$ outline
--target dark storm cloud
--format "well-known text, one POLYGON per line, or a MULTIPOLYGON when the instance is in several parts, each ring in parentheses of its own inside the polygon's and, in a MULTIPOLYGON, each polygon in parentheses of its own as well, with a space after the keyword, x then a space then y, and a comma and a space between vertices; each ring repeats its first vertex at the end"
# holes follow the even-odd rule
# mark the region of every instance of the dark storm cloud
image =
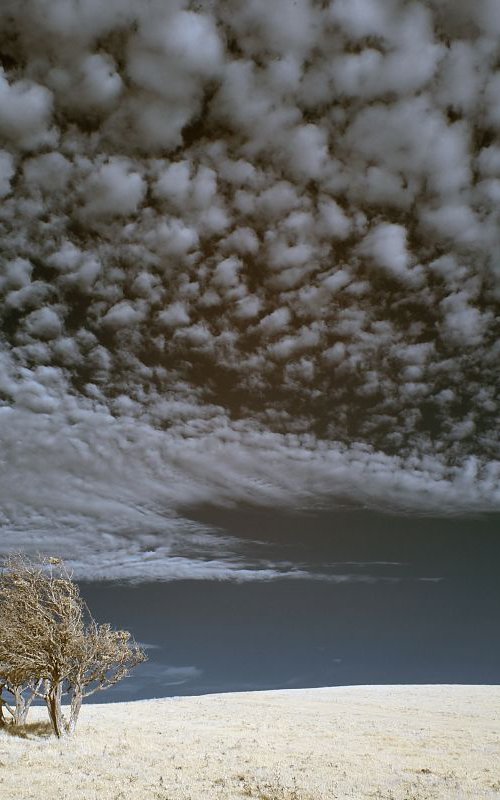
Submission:
POLYGON ((178 2, 4 0, 0 10, 0 196, 2 331, 0 358, 1 513, 4 547, 64 551, 82 574, 163 577, 187 575, 269 577, 286 569, 278 563, 254 565, 215 530, 188 521, 182 510, 194 504, 322 505, 348 497, 369 506, 447 512, 499 509, 498 362, 500 143, 499 11, 496 1, 450 3, 373 0, 211 2, 200 6, 178 2))

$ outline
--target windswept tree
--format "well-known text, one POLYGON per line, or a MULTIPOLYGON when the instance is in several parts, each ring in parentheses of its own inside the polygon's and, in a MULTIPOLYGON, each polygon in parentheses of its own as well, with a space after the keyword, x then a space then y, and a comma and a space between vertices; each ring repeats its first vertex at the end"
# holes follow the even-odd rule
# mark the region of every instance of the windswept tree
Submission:
POLYGON ((64 731, 61 703, 64 682, 74 666, 74 644, 84 632, 84 604, 80 597, 78 588, 59 559, 42 559, 37 563, 17 554, 6 561, 0 584, 0 673, 5 674, 13 685, 32 679, 42 682, 41 694, 46 702, 50 718, 55 733, 59 738, 64 731))
POLYGON ((62 560, 54 558, 46 558, 33 561, 18 554, 6 560, 0 580, 0 681, 9 688, 31 686, 33 694, 45 700, 54 732, 58 737, 74 731, 83 698, 100 689, 109 688, 127 675, 130 669, 146 659, 145 655, 126 631, 115 631, 108 625, 97 626, 62 560), (68 692, 71 697, 71 709, 69 722, 64 719, 61 706, 62 696, 68 692))

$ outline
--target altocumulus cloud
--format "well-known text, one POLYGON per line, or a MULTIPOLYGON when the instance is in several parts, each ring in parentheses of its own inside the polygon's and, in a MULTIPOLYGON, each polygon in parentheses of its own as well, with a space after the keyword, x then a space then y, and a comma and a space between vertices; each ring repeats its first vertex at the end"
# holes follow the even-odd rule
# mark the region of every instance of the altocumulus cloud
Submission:
MULTIPOLYGON (((190 521, 182 509, 198 503, 327 504, 347 496, 368 505, 446 513, 500 508, 498 429, 500 253, 500 11, 496 0, 405 2, 401 0, 229 0, 221 2, 98 0, 3 0, 0 10, 0 207, 2 322, 0 353, 1 518, 3 547, 63 551, 86 577, 257 576, 233 542, 190 521)), ((286 566, 268 565, 262 578, 286 571, 286 566)))

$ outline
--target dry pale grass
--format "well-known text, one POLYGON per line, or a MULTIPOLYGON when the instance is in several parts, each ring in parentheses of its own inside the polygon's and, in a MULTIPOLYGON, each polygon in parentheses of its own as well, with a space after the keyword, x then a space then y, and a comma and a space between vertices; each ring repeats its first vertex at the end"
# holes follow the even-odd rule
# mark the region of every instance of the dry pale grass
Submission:
POLYGON ((42 723, 44 709, 35 709, 22 737, 0 733, 0 798, 8 800, 194 800, 255 798, 259 800, 310 800, 317 798, 396 800, 492 800, 500 797, 500 686, 391 686, 387 687, 356 687, 230 694, 83 707, 78 732, 73 740, 59 741, 50 736, 42 723))

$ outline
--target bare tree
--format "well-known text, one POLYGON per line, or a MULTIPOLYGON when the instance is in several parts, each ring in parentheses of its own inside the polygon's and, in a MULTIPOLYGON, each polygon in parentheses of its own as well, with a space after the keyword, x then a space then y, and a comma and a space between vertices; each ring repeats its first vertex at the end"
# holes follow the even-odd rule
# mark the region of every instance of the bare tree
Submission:
MULTIPOLYGON (((45 700, 54 732, 59 737, 74 730, 83 698, 98 690, 111 686, 126 676, 131 668, 145 659, 144 653, 131 639, 126 631, 113 631, 109 625, 98 626, 92 618, 70 574, 61 559, 45 558, 33 561, 19 554, 6 560, 0 582, 0 673, 8 687, 31 687, 33 694, 45 700), (62 695, 68 691, 71 695, 71 710, 69 723, 64 719, 61 706, 62 695)), ((28 693, 18 692, 20 707, 19 714, 27 714, 25 699, 28 693)))

